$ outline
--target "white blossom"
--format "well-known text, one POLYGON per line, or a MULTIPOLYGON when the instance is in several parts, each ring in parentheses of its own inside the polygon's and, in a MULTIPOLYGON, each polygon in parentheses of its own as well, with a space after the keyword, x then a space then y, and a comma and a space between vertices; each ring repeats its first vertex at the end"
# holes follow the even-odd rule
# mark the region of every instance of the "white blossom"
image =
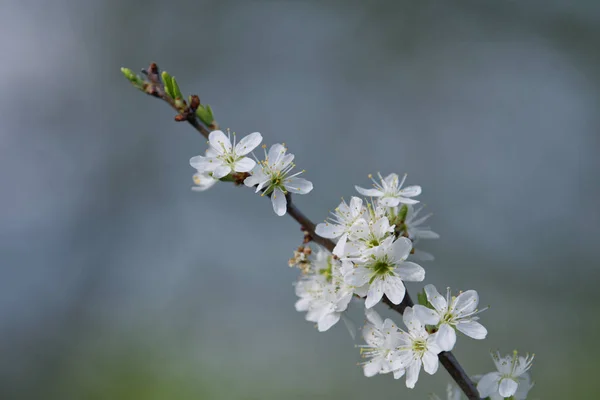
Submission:
POLYGON ((362 217, 365 212, 362 199, 353 196, 348 204, 343 200, 336 209, 332 213, 332 217, 327 221, 323 223, 319 223, 316 227, 316 234, 322 237, 332 239, 339 238, 333 253, 337 255, 343 254, 344 250, 344 247, 351 229, 356 222, 362 217))
POLYGON ((474 290, 470 290, 460 293, 457 297, 452 296, 448 287, 446 297, 442 296, 433 285, 429 284, 425 286, 425 293, 430 304, 434 307, 433 309, 420 305, 415 305, 414 308, 421 321, 428 325, 434 325, 438 327, 438 342, 443 351, 450 351, 454 347, 456 340, 456 336, 455 329, 474 339, 484 339, 487 334, 486 328, 476 321, 480 318, 476 314, 486 310, 477 310, 479 300, 478 293, 474 290))
POLYGON ((512 397, 516 400, 522 400, 526 399, 528 392, 533 386, 527 371, 531 368, 534 356, 518 356, 518 352, 514 351, 512 357, 510 354, 502 358, 498 352, 491 354, 498 372, 493 372, 483 375, 476 386, 482 398, 489 397, 493 400, 497 400, 512 397))
POLYGON ((366 315, 368 322, 363 329, 363 337, 367 345, 359 345, 361 352, 361 357, 370 359, 362 363, 364 375, 368 377, 371 377, 377 374, 383 374, 391 372, 401 366, 395 356, 395 350, 400 343, 400 331, 394 322, 390 319, 382 320, 378 313, 372 309, 367 309, 366 315))
POLYGON ((285 215, 287 208, 287 201, 285 195, 289 192, 299 194, 308 194, 313 188, 313 184, 308 180, 296 177, 305 171, 302 171, 289 175, 290 171, 296 166, 293 162, 294 154, 286 154, 287 149, 281 144, 274 144, 265 155, 265 160, 259 162, 251 171, 251 175, 244 180, 245 185, 250 187, 257 186, 256 192, 264 190, 261 195, 270 195, 275 213, 280 216, 285 215))
POLYGON ((306 320, 317 323, 318 330, 322 332, 327 330, 337 323, 348 306, 352 298, 353 292, 352 288, 345 284, 339 271, 339 261, 336 260, 327 252, 321 249, 316 255, 308 274, 304 276, 300 281, 296 283, 296 295, 301 298, 295 304, 296 310, 302 312, 307 311, 306 320))
POLYGON ((442 351, 437 342, 437 333, 429 334, 411 307, 406 307, 402 318, 409 332, 401 331, 400 336, 400 343, 396 349, 394 356, 402 367, 394 371, 394 378, 398 379, 406 374, 406 386, 413 389, 418 379, 421 367, 429 374, 433 375, 437 370, 439 365, 438 358, 438 354, 442 351))
POLYGON ((207 190, 219 181, 213 178, 210 173, 204 172, 198 172, 193 175, 193 180, 196 186, 193 186, 192 189, 194 191, 203 191, 207 190))
POLYGON ((425 274, 424 268, 412 262, 405 261, 411 251, 412 243, 408 238, 401 237, 394 241, 394 236, 389 236, 379 245, 373 248, 367 257, 343 261, 342 271, 346 283, 359 288, 367 285, 368 289, 365 304, 365 308, 371 308, 380 301, 384 294, 394 304, 398 304, 403 300, 406 291, 403 281, 423 281, 425 274))
POLYGON ((255 161, 245 156, 260 144, 262 140, 261 134, 257 132, 252 133, 242 139, 236 144, 236 134, 233 135, 233 145, 230 137, 225 135, 222 131, 217 130, 210 133, 208 139, 209 147, 206 151, 206 156, 195 156, 190 159, 190 165, 198 170, 199 173, 211 173, 213 178, 218 179, 223 178, 232 172, 248 172, 253 169, 256 163, 255 161))
POLYGON ((370 176, 373 181, 374 188, 370 189, 366 189, 358 186, 354 186, 358 192, 365 196, 378 198, 379 202, 384 206, 389 207, 394 207, 401 203, 406 204, 415 204, 419 201, 410 198, 417 196, 421 193, 421 186, 409 186, 403 189, 402 187, 407 175, 405 174, 400 182, 397 174, 392 173, 384 178, 379 174, 380 183, 376 181, 370 176))
POLYGON ((422 226, 422 224, 430 218, 433 214, 431 213, 418 217, 424 207, 422 206, 417 208, 412 205, 407 205, 407 213, 404 222, 408 236, 411 240, 416 241, 423 239, 437 239, 441 236, 434 232, 427 226, 422 226))
POLYGON ((374 212, 371 207, 369 212, 364 214, 370 219, 360 218, 348 229, 348 242, 344 242, 343 245, 338 244, 334 250, 334 254, 343 259, 353 259, 358 258, 363 259, 367 257, 390 236, 394 231, 394 226, 390 224, 388 218, 384 215, 374 212))

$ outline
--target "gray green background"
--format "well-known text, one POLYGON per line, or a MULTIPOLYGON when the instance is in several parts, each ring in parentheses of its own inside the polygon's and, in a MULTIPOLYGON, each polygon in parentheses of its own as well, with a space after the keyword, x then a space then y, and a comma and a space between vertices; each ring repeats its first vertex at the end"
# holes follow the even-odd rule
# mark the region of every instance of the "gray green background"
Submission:
MULTIPOLYGON (((287 260, 302 238, 298 226, 289 218, 275 216, 268 201, 247 190, 223 183, 202 194, 192 192, 189 158, 204 151, 206 142, 186 125, 173 122, 173 112, 158 101, 135 91, 118 71, 122 65, 137 70, 153 60, 177 77, 184 92, 197 94, 214 108, 221 125, 242 134, 260 130, 267 144, 285 142, 316 188, 310 195, 297 197, 297 204, 317 222, 344 197, 353 195, 353 184, 368 185, 367 173, 409 172, 408 183, 423 185, 422 200, 434 214, 430 225, 443 237, 424 246, 438 258, 425 266, 429 284, 479 290, 482 303, 493 307, 481 317, 490 332, 486 342, 460 338, 454 353, 471 375, 493 370, 488 350, 536 352, 531 399, 594 399, 598 392, 598 286, 600 98, 600 4, 596 1, 245 1, 77 1, 5 0, 0 5, 0 92, 0 399, 76 400, 81 399, 425 399, 431 390, 441 394, 449 378, 444 369, 432 377, 423 374, 413 392, 390 376, 363 378, 355 343, 341 325, 321 334, 293 308, 296 271, 287 268, 287 260)), ((358 325, 364 320, 357 306, 350 314, 358 325)), ((409 284, 412 295, 421 286, 409 284)))

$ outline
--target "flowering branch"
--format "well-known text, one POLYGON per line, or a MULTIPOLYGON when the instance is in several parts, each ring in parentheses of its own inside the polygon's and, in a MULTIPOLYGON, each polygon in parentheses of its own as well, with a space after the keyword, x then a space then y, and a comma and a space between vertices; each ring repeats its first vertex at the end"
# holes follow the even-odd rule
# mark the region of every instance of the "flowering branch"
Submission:
POLYGON ((198 96, 193 95, 184 100, 175 78, 164 72, 160 73, 156 64, 152 63, 148 70, 143 70, 145 80, 122 67, 122 72, 135 87, 168 103, 177 113, 175 121, 186 121, 208 140, 210 147, 205 156, 195 156, 189 163, 199 171, 194 177, 197 185, 196 190, 205 190, 219 180, 256 187, 256 191, 271 198, 276 215, 289 214, 305 231, 305 243, 314 241, 335 256, 318 254, 323 268, 316 268, 306 259, 312 250, 302 246, 292 264, 303 263, 305 274, 311 271, 318 281, 307 279, 298 283, 297 293, 301 298, 296 305, 297 311, 308 311, 307 319, 318 323, 319 331, 326 330, 338 321, 352 296, 364 297, 368 322, 362 332, 368 345, 360 346, 371 360, 365 363, 365 376, 393 372, 396 379, 406 374, 406 387, 414 387, 422 364, 426 372, 433 374, 437 369, 438 359, 468 399, 473 400, 483 397, 524 399, 531 385, 527 373, 533 357, 518 357, 515 351, 512 358, 493 357, 499 371, 484 375, 477 388, 451 351, 456 340, 455 329, 475 339, 484 339, 488 331, 476 321, 478 294, 471 290, 451 298, 449 290, 445 300, 432 285, 425 286, 425 294, 419 294, 419 304, 415 305, 401 281, 422 281, 425 275, 422 267, 404 259, 415 251, 413 244, 420 238, 438 238, 437 234, 425 228, 416 228, 430 216, 416 218, 420 210, 410 208, 419 201, 410 198, 421 194, 420 186, 402 187, 405 177, 400 181, 394 173, 376 183, 373 189, 356 188, 359 193, 378 200, 364 206, 361 199, 353 197, 350 204, 343 203, 337 208, 332 221, 316 225, 293 203, 291 193, 306 194, 312 190, 312 183, 296 176, 304 171, 290 175, 293 157, 282 144, 273 145, 263 161, 256 162, 245 156, 260 144, 262 137, 257 131, 236 142, 219 130, 210 106, 201 104, 198 96), (409 332, 398 329, 391 320, 383 320, 372 308, 380 300, 402 315, 409 332), (335 289, 323 289, 323 282, 333 281, 335 289), (328 300, 311 298, 315 290, 328 300), (321 306, 314 306, 313 302, 321 302, 321 306))

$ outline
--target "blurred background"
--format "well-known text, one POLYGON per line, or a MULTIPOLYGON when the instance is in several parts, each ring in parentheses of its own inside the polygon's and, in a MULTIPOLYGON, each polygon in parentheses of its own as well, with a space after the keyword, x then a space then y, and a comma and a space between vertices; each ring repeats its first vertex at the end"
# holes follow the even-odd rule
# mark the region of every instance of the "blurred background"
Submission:
MULTIPOLYGON (((598 281, 600 101, 600 4, 596 1, 329 1, 80 1, 4 0, 0 6, 1 91, 0 170, 0 399, 366 399, 375 397, 425 399, 432 391, 442 395, 450 376, 442 369, 434 376, 423 375, 412 392, 390 376, 363 378, 355 343, 341 324, 321 334, 294 309, 293 282, 299 274, 286 263, 303 236, 292 218, 275 216, 268 201, 245 189, 222 183, 203 193, 192 192, 190 157, 204 152, 206 142, 186 124, 176 124, 168 106, 135 90, 119 72, 121 65, 138 70, 153 61, 177 77, 184 93, 195 93, 214 108, 218 122, 240 134, 261 131, 267 144, 285 142, 316 188, 309 196, 297 196, 297 203, 315 222, 324 219, 343 197, 354 195, 353 184, 368 185, 367 173, 409 173, 408 184, 423 185, 422 201, 434 215, 430 225, 442 238, 423 245, 437 260, 426 263, 427 281, 442 288, 478 289, 482 303, 493 307, 481 316, 490 333, 485 342, 460 338, 454 353, 470 375, 494 370, 488 350, 535 352, 533 399, 595 398, 598 392, 598 281)), ((356 307, 349 315, 360 326, 364 318, 356 307)), ((408 284, 413 295, 422 285, 408 284)))

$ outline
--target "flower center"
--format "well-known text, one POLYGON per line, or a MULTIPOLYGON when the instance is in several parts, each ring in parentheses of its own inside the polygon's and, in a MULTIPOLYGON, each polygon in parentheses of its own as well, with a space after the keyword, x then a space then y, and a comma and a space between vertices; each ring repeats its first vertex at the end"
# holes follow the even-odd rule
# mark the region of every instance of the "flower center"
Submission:
POLYGON ((452 321, 454 316, 453 315, 451 312, 446 312, 441 319, 440 323, 446 323, 450 324, 452 321))
POLYGON ((427 344, 426 340, 422 339, 417 339, 412 342, 412 348, 415 353, 422 354, 427 350, 427 344))
POLYGON ((327 267, 319 270, 319 274, 323 275, 326 278, 327 282, 331 282, 332 278, 332 266, 331 257, 330 255, 327 259, 327 267))
POLYGON ((373 282, 377 277, 382 277, 388 275, 394 275, 395 265, 389 262, 387 258, 375 260, 374 263, 369 266, 369 268, 372 272, 372 276, 369 282, 369 284, 373 282))

